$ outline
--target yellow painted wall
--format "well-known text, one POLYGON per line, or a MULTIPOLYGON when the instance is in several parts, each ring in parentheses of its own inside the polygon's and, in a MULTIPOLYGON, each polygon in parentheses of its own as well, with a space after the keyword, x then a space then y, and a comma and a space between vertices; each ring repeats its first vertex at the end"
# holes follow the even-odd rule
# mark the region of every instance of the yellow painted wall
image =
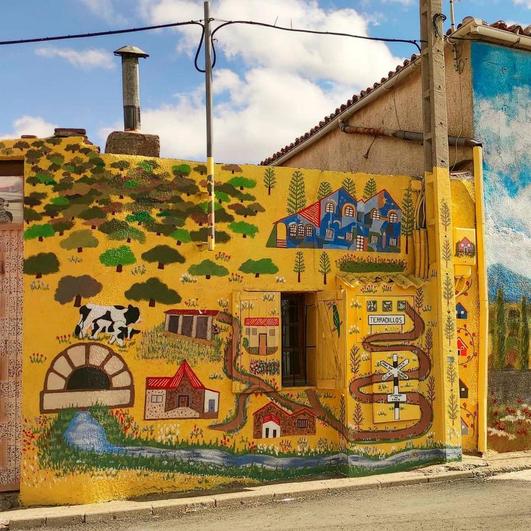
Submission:
MULTIPOLYGON (((419 193, 409 177, 275 168, 274 184, 269 191, 264 180, 267 168, 254 166, 216 166, 217 230, 230 237, 225 243, 218 240, 215 251, 206 250, 206 230, 202 242, 187 242, 187 236, 156 235, 145 220, 131 221, 132 241, 119 240, 124 234, 109 235, 96 228, 103 219, 83 219, 83 209, 105 208, 105 221, 122 220, 141 211, 159 221, 180 184, 178 207, 187 212, 182 228, 191 233, 207 227, 207 218, 198 206, 208 201, 205 168, 194 162, 98 154, 94 146, 83 144, 80 138, 5 141, 0 146, 0 158, 25 158, 25 198, 36 220, 26 223, 24 292, 23 437, 22 499, 25 504, 81 503, 170 490, 192 490, 332 473, 365 474, 460 457, 460 413, 441 398, 449 383, 440 377, 442 362, 434 336, 439 325, 433 314, 433 278, 422 280, 414 277, 414 241, 401 236, 400 247, 386 252, 277 246, 286 236, 274 225, 292 210, 308 207, 303 216, 311 224, 318 198, 347 187, 357 200, 376 194, 383 209, 383 189, 402 208, 406 192, 415 204, 419 193), (282 364, 281 348, 258 354, 244 339, 263 317, 280 334, 280 292, 313 292, 316 344, 312 386, 285 388, 278 372, 282 364), (195 410, 168 410, 181 418, 145 420, 146 379, 156 386, 174 376, 185 359, 203 386, 220 395, 217 414, 183 419, 195 410), (108 330, 95 339, 76 337, 74 330, 81 312, 67 286, 69 277, 88 275, 94 278, 81 304, 134 306, 140 309, 140 321, 127 326, 140 332, 121 344, 108 330), (62 408, 73 396, 91 403, 110 398, 92 391, 61 392, 77 368, 88 364, 101 369, 109 362, 108 374, 120 402, 130 398, 133 405, 54 411, 50 403, 62 408), (275 422, 307 408, 315 418, 315 433, 300 432, 271 439, 254 436, 254 414, 272 401, 280 410, 267 416, 275 422), (188 338, 163 331, 166 310, 215 310, 213 340, 188 338), (392 365, 395 352, 409 377, 398 385, 400 393, 407 395, 396 420, 392 403, 371 403, 373 394, 392 394, 393 383, 379 382, 386 363, 392 365), (155 277, 170 289, 151 306, 148 299, 136 301, 133 286, 155 277), (177 250, 182 257, 162 269, 141 256, 159 244, 177 250), (39 253, 54 253, 59 263, 57 270, 38 278, 30 260, 39 253), (135 263, 123 264, 120 272, 104 263, 109 250, 128 245, 135 263), (60 218, 74 223, 64 231, 33 238, 37 225, 53 225, 60 218), (63 242, 78 230, 88 231, 89 244, 80 252, 63 242), (368 325, 370 315, 404 315, 402 325, 368 325), (190 446, 205 452, 205 460, 192 466, 178 464, 190 446), (271 259, 260 276, 239 269, 249 260, 271 259), (193 266, 209 259, 217 265, 210 279, 199 275, 193 266), (215 469, 213 452, 222 452, 230 466, 215 469), (444 413, 454 432, 446 434, 437 421, 444 413), (255 226, 245 238, 239 231, 242 222, 255 226), (91 450, 75 447, 83 432, 91 450), (398 454, 415 448, 402 464, 397 464, 398 454), (260 468, 265 459, 276 460, 273 469, 260 468), (160 455, 148 457, 143 447, 156 448, 160 455), (304 193, 294 194, 297 181, 304 184, 304 193), (377 301, 377 310, 368 309, 368 301, 377 301), (389 333, 403 334, 390 341, 389 333)), ((466 183, 452 183, 454 225, 474 228, 473 203, 466 183)), ((477 389, 477 354, 457 369, 469 386, 470 399, 461 401, 462 413, 475 415, 477 389)), ((477 292, 473 283, 458 299, 466 301, 469 314, 468 331, 473 335, 477 319, 477 292)), ((464 449, 476 448, 476 426, 463 439, 464 449)), ((285 432, 297 421, 281 420, 285 432)))

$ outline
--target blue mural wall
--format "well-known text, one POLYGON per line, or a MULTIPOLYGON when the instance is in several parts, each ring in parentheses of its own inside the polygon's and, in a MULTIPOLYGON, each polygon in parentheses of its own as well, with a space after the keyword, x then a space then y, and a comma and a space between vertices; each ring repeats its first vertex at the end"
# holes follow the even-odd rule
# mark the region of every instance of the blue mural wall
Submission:
POLYGON ((484 143, 484 169, 486 230, 489 294, 489 341, 490 345, 489 368, 489 384, 491 401, 489 405, 489 445, 498 451, 522 449, 530 446, 529 435, 525 436, 509 422, 505 410, 528 408, 529 396, 515 396, 513 390, 500 383, 503 376, 508 383, 517 377, 507 379, 507 370, 524 371, 531 390, 531 374, 529 370, 529 303, 531 296, 531 140, 531 53, 484 43, 472 43, 471 55, 473 88, 475 136, 484 143))

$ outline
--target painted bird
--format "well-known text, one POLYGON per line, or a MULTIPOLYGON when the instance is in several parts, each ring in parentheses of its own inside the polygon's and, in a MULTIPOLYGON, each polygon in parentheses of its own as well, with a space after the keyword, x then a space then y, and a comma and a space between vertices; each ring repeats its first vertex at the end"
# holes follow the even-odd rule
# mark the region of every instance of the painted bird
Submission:
POLYGON ((338 336, 339 338, 340 336, 340 329, 341 323, 338 309, 336 304, 333 304, 332 308, 333 316, 334 330, 337 330, 338 336))

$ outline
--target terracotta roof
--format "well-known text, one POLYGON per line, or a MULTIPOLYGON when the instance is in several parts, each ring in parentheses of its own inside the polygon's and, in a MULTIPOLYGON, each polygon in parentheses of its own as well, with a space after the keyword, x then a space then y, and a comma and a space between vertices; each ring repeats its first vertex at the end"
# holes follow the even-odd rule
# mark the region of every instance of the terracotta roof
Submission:
POLYGON ((244 320, 244 326, 279 326, 279 317, 246 317, 244 320))
POLYGON ((207 315, 214 316, 220 313, 216 310, 205 310, 199 309, 201 310, 185 309, 171 309, 164 312, 167 315, 207 315))
POLYGON ((205 389, 205 386, 201 382, 185 359, 179 367, 176 373, 173 377, 148 377, 146 380, 146 387, 149 389, 174 389, 178 388, 185 374, 186 375, 191 385, 196 389, 205 389))
MULTIPOLYGON (((383 77, 380 81, 375 83, 358 94, 355 94, 346 102, 329 115, 323 118, 317 125, 301 136, 297 138, 290 144, 284 147, 272 155, 262 161, 260 165, 270 165, 319 132, 331 122, 337 119, 346 111, 365 98, 375 90, 385 83, 389 81, 405 69, 418 62, 420 58, 417 54, 413 54, 401 64, 397 65, 394 71, 390 71, 387 77, 383 77)), ((482 23, 494 29, 498 29, 525 36, 531 36, 531 25, 525 27, 518 25, 508 25, 501 20, 491 24, 482 23)), ((467 17, 457 26, 456 31, 474 19, 467 17)), ((447 30, 447 35, 451 35, 451 30, 447 30)))

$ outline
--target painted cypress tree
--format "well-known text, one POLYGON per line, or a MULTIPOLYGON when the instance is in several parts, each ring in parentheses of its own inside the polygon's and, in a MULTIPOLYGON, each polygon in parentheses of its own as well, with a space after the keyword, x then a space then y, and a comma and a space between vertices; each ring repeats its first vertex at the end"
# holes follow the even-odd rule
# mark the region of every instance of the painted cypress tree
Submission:
POLYGON ((293 271, 299 276, 297 277, 299 284, 301 281, 301 273, 305 271, 304 256, 302 251, 297 251, 295 258, 294 267, 293 271))
POLYGON ((496 302, 496 319, 495 342, 496 369, 502 369, 505 367, 505 347, 506 331, 505 308, 503 288, 498 288, 496 302))
POLYGON ((411 189, 409 186, 405 191, 402 203, 401 233, 405 238, 405 249, 406 255, 408 252, 409 244, 409 240, 413 233, 414 225, 414 207, 411 189))
POLYGON ((332 193, 332 188, 329 182, 325 181, 324 181, 320 183, 318 191, 318 200, 319 200, 332 193))
POLYGON ((377 189, 376 186, 376 182, 372 176, 367 182, 364 188, 363 196, 365 201, 366 201, 371 197, 376 194, 377 189))
POLYGON ((327 282, 327 274, 331 272, 331 266, 329 257, 327 252, 323 251, 320 256, 320 264, 319 271, 323 276, 323 282, 326 286, 327 282))
POLYGON ((440 221, 445 230, 445 232, 448 232, 448 229, 451 223, 451 214, 449 206, 447 202, 443 199, 441 203, 440 217, 440 221))
POLYGON ((343 180, 342 185, 342 186, 351 196, 355 198, 356 194, 356 187, 354 181, 349 177, 348 177, 343 180))
POLYGON ((271 195, 271 190, 275 187, 276 183, 276 178, 275 171, 273 168, 269 167, 265 169, 263 182, 268 191, 268 195, 271 195))
POLYGON ((297 212, 306 206, 305 186, 303 172, 296 170, 293 174, 289 186, 288 190, 287 209, 289 215, 297 212))
POLYGON ((520 322, 519 345, 520 369, 523 370, 527 370, 529 367, 529 330, 527 310, 527 300, 525 296, 521 299, 520 322))

